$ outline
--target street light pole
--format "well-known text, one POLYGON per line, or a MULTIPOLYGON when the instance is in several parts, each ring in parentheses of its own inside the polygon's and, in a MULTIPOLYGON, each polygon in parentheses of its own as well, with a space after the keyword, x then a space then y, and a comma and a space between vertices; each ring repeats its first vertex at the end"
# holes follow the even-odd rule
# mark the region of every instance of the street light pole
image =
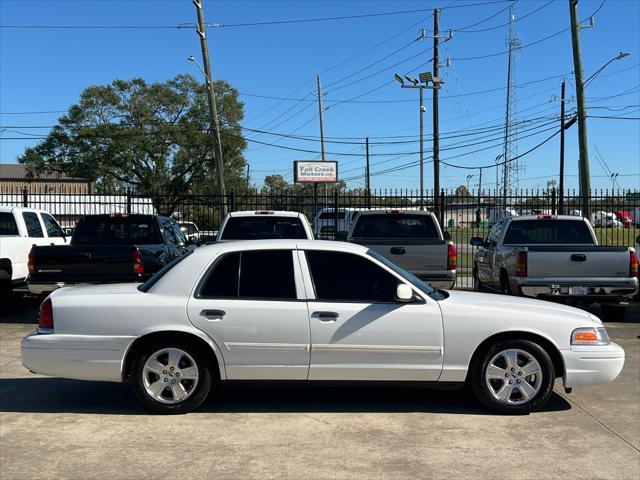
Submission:
POLYGON ((425 109, 423 103, 423 88, 419 88, 419 112, 420 118, 419 122, 420 128, 420 152, 419 156, 420 160, 420 171, 419 175, 420 195, 420 210, 424 210, 424 144, 423 140, 424 120, 424 111, 425 109))
MULTIPOLYGON (((225 195, 225 187, 222 151, 220 135, 220 130, 211 71, 206 33, 206 28, 201 0, 192 0, 197 10, 197 21, 196 31, 200 39, 204 70, 201 68, 205 77, 206 83, 210 119, 213 136, 215 163, 218 191, 218 203, 220 219, 226 214, 225 195)), ((189 57, 190 60, 197 64, 194 57, 189 57)))

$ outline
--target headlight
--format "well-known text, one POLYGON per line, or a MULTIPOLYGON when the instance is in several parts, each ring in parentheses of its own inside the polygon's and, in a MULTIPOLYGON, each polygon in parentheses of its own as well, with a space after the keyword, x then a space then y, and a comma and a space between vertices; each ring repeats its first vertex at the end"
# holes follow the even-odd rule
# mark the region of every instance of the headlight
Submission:
POLYGON ((579 328, 574 330, 571 335, 571 345, 607 345, 611 343, 605 328, 584 327, 586 328, 579 328))

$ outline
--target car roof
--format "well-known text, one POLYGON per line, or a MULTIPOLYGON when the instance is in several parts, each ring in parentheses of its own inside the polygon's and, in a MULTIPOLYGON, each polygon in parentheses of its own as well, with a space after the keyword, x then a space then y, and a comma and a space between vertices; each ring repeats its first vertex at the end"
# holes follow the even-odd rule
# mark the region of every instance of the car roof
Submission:
POLYGON ((229 212, 229 217, 244 217, 263 216, 267 215, 264 213, 257 213, 260 212, 269 212, 268 216, 285 217, 298 217, 303 214, 299 213, 301 212, 289 211, 265 210, 238 211, 234 212, 229 212))
POLYGON ((233 251, 287 249, 322 250, 338 251, 356 253, 365 253, 369 249, 358 244, 336 241, 311 240, 289 239, 267 239, 265 240, 242 240, 223 242, 199 247, 194 250, 194 254, 202 253, 204 254, 216 251, 224 252, 233 251))
POLYGON ((48 215, 48 212, 44 210, 33 208, 22 207, 14 206, 0 206, 0 212, 10 212, 14 211, 21 212, 30 212, 47 213, 48 215))
POLYGON ((416 207, 417 208, 399 208, 390 207, 382 209, 361 210, 359 215, 382 215, 399 213, 405 213, 418 214, 431 215, 433 212, 426 210, 420 210, 416 207))
POLYGON ((550 216, 551 219, 564 220, 569 220, 582 221, 585 219, 581 216, 567 215, 563 215, 543 214, 537 215, 523 215, 515 217, 510 217, 510 220, 514 222, 520 221, 533 220, 541 219, 541 217, 546 217, 550 216))

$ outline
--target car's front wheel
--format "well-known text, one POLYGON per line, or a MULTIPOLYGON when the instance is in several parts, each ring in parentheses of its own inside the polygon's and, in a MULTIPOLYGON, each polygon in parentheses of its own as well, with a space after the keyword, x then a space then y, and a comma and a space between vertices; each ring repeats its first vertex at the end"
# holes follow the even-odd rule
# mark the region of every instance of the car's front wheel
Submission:
POLYGON ((470 373, 470 383, 473 391, 483 405, 494 412, 510 414, 523 414, 540 409, 548 400, 552 393, 555 377, 553 364, 547 352, 540 346, 533 342, 525 340, 509 340, 499 342, 487 348, 476 357, 470 373))
POLYGON ((187 343, 166 341, 151 344, 141 349, 136 356, 133 366, 133 386, 135 394, 141 403, 147 408, 158 413, 169 414, 178 414, 187 413, 197 408, 207 397, 211 389, 212 381, 212 375, 209 367, 206 363, 206 356, 196 347, 187 343))

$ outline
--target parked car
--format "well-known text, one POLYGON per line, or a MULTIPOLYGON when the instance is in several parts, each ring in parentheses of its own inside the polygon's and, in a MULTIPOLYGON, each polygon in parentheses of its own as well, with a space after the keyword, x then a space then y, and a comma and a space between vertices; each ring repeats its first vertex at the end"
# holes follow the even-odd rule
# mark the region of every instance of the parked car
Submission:
POLYGON ((310 223, 304 214, 298 212, 265 210, 256 211, 241 211, 228 213, 224 218, 221 224, 216 241, 274 239, 314 239, 313 233, 310 223))
POLYGON ((519 215, 515 209, 508 208, 492 207, 488 209, 487 218, 490 225, 493 225, 503 218, 508 217, 515 217, 519 215))
POLYGON ((630 228, 634 226, 634 220, 630 214, 629 212, 621 211, 617 211, 614 213, 618 221, 621 222, 623 227, 626 228, 630 228))
POLYGON ((197 408, 218 385, 217 380, 410 381, 451 388, 468 384, 482 403, 494 412, 519 414, 542 408, 552 394, 555 378, 561 378, 567 393, 575 386, 610 382, 617 377, 624 365, 624 349, 609 341, 605 328, 597 317, 577 309, 534 300, 458 291, 438 292, 371 249, 344 242, 293 240, 230 242, 204 247, 180 258, 141 286, 126 284, 65 288, 52 293, 41 305, 37 331, 22 339, 21 351, 23 365, 32 372, 67 378, 131 383, 141 404, 159 413, 185 413, 197 408))
POLYGON ((615 228, 622 227, 622 223, 618 221, 614 213, 610 212, 602 211, 597 211, 592 213, 591 218, 591 222, 594 227, 602 227, 615 228))
POLYGON ((352 221, 358 210, 350 208, 338 208, 336 213, 336 208, 323 208, 318 211, 314 220, 314 230, 316 238, 323 239, 346 238, 352 221))
POLYGON ((15 286, 20 286, 25 284, 28 273, 28 255, 33 245, 62 245, 66 243, 66 236, 56 220, 52 215, 44 211, 35 209, 18 207, 0 206, 0 294, 7 293, 15 286))
POLYGON ((346 241, 366 246, 397 264, 430 285, 437 288, 452 288, 456 280, 457 258, 455 244, 446 240, 436 217, 433 213, 427 211, 411 210, 366 210, 358 213, 354 218, 346 241))
POLYGON ((502 219, 493 227, 486 240, 474 236, 470 241, 471 245, 479 247, 475 255, 473 271, 475 289, 480 290, 486 288, 504 293, 578 304, 601 303, 607 317, 624 317, 624 306, 618 305, 633 297, 638 287, 638 256, 632 247, 599 246, 593 229, 586 219, 573 216, 559 216, 545 215, 502 219))
POLYGON ((195 243, 199 241, 200 237, 200 231, 197 226, 194 222, 182 222, 178 222, 178 223, 182 231, 187 238, 192 240, 195 243))
POLYGON ((27 282, 30 293, 38 294, 46 293, 63 286, 82 284, 128 282, 143 282, 172 260, 194 248, 173 219, 158 215, 126 214, 87 215, 79 221, 68 246, 34 246, 29 255, 29 276, 27 282))

